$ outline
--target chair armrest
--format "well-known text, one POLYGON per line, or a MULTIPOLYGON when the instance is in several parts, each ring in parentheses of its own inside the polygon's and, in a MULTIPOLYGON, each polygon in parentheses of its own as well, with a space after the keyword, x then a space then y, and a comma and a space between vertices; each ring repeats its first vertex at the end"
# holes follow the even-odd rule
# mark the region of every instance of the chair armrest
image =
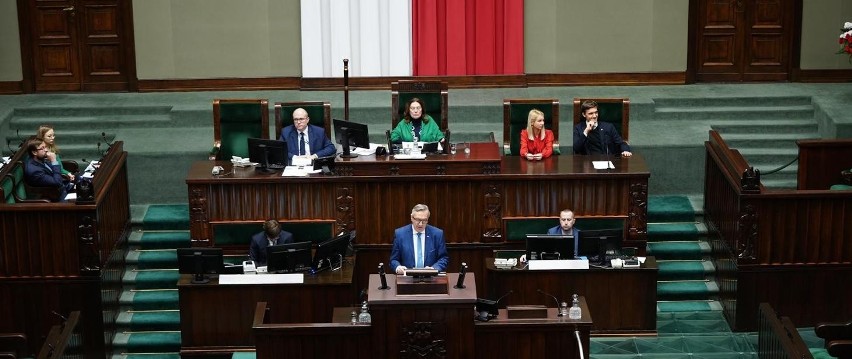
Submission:
POLYGON ((215 141, 213 146, 210 152, 209 153, 208 159, 211 160, 216 160, 221 149, 221 141, 215 141))
POLYGON ((26 335, 22 333, 0 333, 0 358, 13 358, 26 356, 27 348, 27 342, 26 335))
POLYGON ((816 335, 825 340, 827 346, 829 341, 842 340, 852 340, 852 321, 847 322, 829 322, 817 323, 814 329, 816 335))
POLYGON ((847 169, 849 170, 845 170, 841 171, 841 176, 843 183, 844 184, 848 185, 852 185, 852 169, 847 169))
POLYGON ((834 340, 832 341, 827 341, 825 345, 828 354, 834 357, 841 359, 848 359, 852 358, 852 340, 834 340))

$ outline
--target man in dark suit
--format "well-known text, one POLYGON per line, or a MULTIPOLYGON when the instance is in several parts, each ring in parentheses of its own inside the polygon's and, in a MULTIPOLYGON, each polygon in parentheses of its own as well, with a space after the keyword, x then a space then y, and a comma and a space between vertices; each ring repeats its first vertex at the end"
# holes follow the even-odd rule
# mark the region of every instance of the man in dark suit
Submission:
POLYGON ((279 222, 273 219, 265 222, 263 226, 263 231, 252 236, 249 255, 251 259, 255 262, 257 266, 262 266, 267 264, 266 249, 269 246, 278 245, 288 243, 293 243, 293 236, 291 233, 282 230, 279 222))
POLYGON ((561 235, 572 235, 574 239, 574 257, 578 257, 578 249, 579 229, 574 228, 575 218, 573 211, 569 209, 565 209, 560 212, 559 225, 553 227, 548 230, 548 234, 561 235))
POLYGON ((440 272, 444 272, 448 263, 448 256, 442 230, 428 224, 430 213, 428 206, 422 204, 418 204, 413 207, 411 214, 411 224, 396 229, 394 233, 394 240, 390 258, 390 265, 397 274, 403 275, 408 268, 434 268, 440 272))
POLYGON ((326 134, 324 128, 308 124, 310 120, 306 111, 302 108, 297 108, 293 113, 293 118, 294 124, 286 127, 282 129, 279 140, 287 142, 288 151, 288 163, 292 163, 293 156, 298 156, 313 159, 335 155, 337 150, 326 134))
POLYGON ((574 127, 573 136, 573 149, 575 154, 588 155, 596 154, 615 155, 620 155, 624 157, 630 157, 632 154, 629 144, 623 140, 616 129, 610 122, 598 122, 598 105, 595 101, 587 100, 582 103, 580 108, 581 116, 586 120, 580 122, 574 127))
POLYGON ((29 185, 39 187, 54 187, 59 189, 59 195, 56 201, 64 201, 68 192, 73 190, 74 184, 62 177, 60 165, 56 158, 56 154, 48 150, 43 140, 34 137, 27 142, 27 150, 30 154, 24 169, 25 176, 25 180, 29 185))

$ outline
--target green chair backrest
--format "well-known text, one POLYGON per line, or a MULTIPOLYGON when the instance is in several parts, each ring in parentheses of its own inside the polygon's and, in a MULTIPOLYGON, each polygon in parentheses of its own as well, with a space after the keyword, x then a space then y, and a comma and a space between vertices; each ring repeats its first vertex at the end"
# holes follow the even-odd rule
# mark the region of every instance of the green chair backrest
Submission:
POLYGON ((218 124, 221 144, 218 159, 225 160, 232 156, 249 157, 247 138, 269 138, 268 119, 268 108, 265 100, 249 101, 243 100, 239 101, 219 100, 219 113, 218 124))
POLYGON ((26 190, 24 174, 24 168, 22 164, 18 164, 12 169, 11 173, 14 178, 15 185, 14 192, 15 196, 21 199, 27 199, 29 198, 26 190))
MULTIPOLYGON (((533 109, 538 109, 544 114, 545 120, 545 128, 554 132, 554 154, 560 154, 558 134, 558 113, 554 117, 554 108, 553 104, 555 100, 548 99, 537 102, 531 102, 528 100, 504 100, 504 116, 507 116, 504 121, 504 155, 518 156, 520 152, 520 134, 522 130, 526 129, 528 120, 529 112, 533 109), (509 148, 506 152, 505 144, 509 143, 509 148), (508 126, 508 131, 505 130, 508 126)), ((556 102, 556 106, 558 112, 558 102, 556 102)))
POLYGON ((324 128, 327 136, 331 137, 331 108, 329 102, 315 101, 308 102, 296 102, 276 103, 275 106, 276 133, 271 137, 278 139, 281 135, 281 131, 283 128, 293 124, 292 118, 292 113, 298 108, 302 108, 307 112, 310 119, 309 124, 324 128))
POLYGON ((446 117, 448 108, 447 97, 447 87, 446 83, 437 81, 425 81, 421 82, 413 81, 399 81, 392 83, 392 103, 396 103, 396 108, 392 108, 392 128, 395 128, 399 121, 404 118, 405 108, 408 101, 416 97, 423 101, 423 105, 424 113, 428 115, 437 122, 439 129, 446 130, 448 126, 446 117))
MULTIPOLYGON (((524 241, 527 234, 546 234, 549 229, 559 224, 559 219, 555 217, 553 218, 524 218, 510 219, 505 221, 506 241, 524 241)), ((574 226, 581 230, 603 229, 614 228, 624 228, 625 223, 624 219, 618 218, 578 217, 574 226)))
MULTIPOLYGON (((247 254, 252 235, 262 231, 262 223, 232 223, 230 224, 218 224, 213 226, 215 245, 219 247, 234 246, 244 246, 247 254)), ((323 222, 281 222, 281 226, 282 230, 292 233, 295 241, 300 242, 310 241, 314 243, 319 243, 332 238, 334 227, 334 221, 325 221, 323 222)))
POLYGON ((13 194, 13 192, 15 189, 13 177, 11 175, 4 176, 0 181, 0 191, 2 191, 3 198, 3 202, 9 204, 14 204, 15 200, 13 194))
MULTIPOLYGON (((616 129, 624 141, 629 141, 629 107, 630 101, 626 98, 613 98, 597 99, 591 98, 598 103, 599 120, 611 123, 616 129)), ((574 125, 584 120, 579 110, 582 103, 585 99, 580 99, 574 98, 574 125)))

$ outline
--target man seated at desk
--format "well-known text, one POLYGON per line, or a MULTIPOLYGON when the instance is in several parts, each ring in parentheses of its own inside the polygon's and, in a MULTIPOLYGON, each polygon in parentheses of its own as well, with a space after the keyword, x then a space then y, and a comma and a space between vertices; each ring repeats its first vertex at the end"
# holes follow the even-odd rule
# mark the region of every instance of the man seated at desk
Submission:
POLYGON ((74 183, 64 178, 61 173, 61 168, 55 154, 47 149, 46 143, 42 140, 34 137, 27 142, 27 150, 30 158, 26 161, 24 170, 25 180, 30 186, 45 187, 53 187, 59 189, 58 201, 64 201, 69 192, 73 191, 74 187, 74 183))
POLYGON ((574 127, 573 134, 573 146, 575 154, 588 155, 600 154, 609 155, 614 155, 619 154, 624 157, 629 157, 632 155, 630 145, 622 139, 615 127, 611 123, 603 121, 598 121, 598 105, 595 101, 587 100, 581 103, 580 112, 585 121, 581 121, 574 127))
MULTIPOLYGON (((570 209, 564 209, 560 212, 559 225, 553 227, 548 230, 547 234, 558 235, 572 235, 574 242, 574 258, 578 257, 578 245, 580 229, 574 228, 575 220, 574 212, 570 209)), ((526 253, 519 258, 521 262, 526 262, 526 253)))
POLYGON ((427 224, 431 213, 427 205, 421 204, 416 204, 411 211, 411 225, 406 225, 395 230, 393 246, 391 251, 390 264, 397 274, 404 275, 406 268, 434 268, 440 272, 444 272, 448 263, 448 255, 442 229, 427 224))
POLYGON ((293 124, 283 128, 279 140, 286 142, 288 151, 288 164, 292 163, 293 156, 308 158, 312 160, 321 157, 327 157, 336 154, 336 148, 325 133, 325 130, 321 127, 308 124, 310 119, 306 111, 302 108, 297 108, 293 113, 293 124))
POLYGON ((267 264, 266 251, 266 247, 289 243, 293 243, 293 236, 291 233, 282 230, 280 224, 277 220, 272 219, 267 221, 263 225, 263 231, 252 236, 249 255, 251 260, 253 260, 257 266, 264 266, 267 264))

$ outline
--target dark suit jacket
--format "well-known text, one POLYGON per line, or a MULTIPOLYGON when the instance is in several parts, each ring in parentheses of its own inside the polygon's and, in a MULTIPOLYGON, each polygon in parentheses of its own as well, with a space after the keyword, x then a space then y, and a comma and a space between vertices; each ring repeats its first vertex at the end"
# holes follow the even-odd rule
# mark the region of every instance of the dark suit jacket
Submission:
MULTIPOLYGON (((336 154, 336 149, 334 145, 329 139, 325 133, 324 128, 312 125, 308 125, 307 129, 309 140, 308 144, 312 153, 320 157, 326 157, 336 154)), ((299 154, 299 134, 293 124, 282 129, 282 132, 279 139, 287 143, 288 153, 288 163, 292 162, 292 157, 299 154)))
MULTIPOLYGON (((578 255, 579 237, 580 230, 579 230, 575 227, 573 228, 572 229, 572 234, 574 238, 574 255, 575 259, 578 255)), ((557 225, 558 226, 553 227, 548 230, 548 234, 556 234, 561 235, 562 231, 561 226, 557 225)))
MULTIPOLYGON (((415 268, 415 263, 413 241, 413 229, 411 224, 395 229, 394 236, 394 240, 390 258, 390 268, 393 272, 400 265, 410 268, 415 268)), ((440 272, 444 272, 448 263, 448 255, 442 230, 431 225, 427 225, 425 231, 426 238, 424 245, 424 265, 432 267, 440 272)))
MULTIPOLYGON (((249 255, 252 260, 255 261, 257 266, 262 266, 267 264, 266 249, 269 244, 265 232, 261 232, 252 236, 249 255)), ((291 233, 282 230, 279 234, 276 245, 280 244, 293 243, 293 236, 291 233)))
POLYGON ((30 186, 45 187, 55 187, 60 188, 60 200, 64 200, 64 199, 68 192, 68 183, 61 175, 61 169, 60 165, 54 165, 48 164, 52 170, 48 170, 44 165, 44 163, 30 156, 26 163, 25 170, 25 180, 30 186))
MULTIPOLYGON (((630 147, 620 136, 614 126, 608 122, 598 120, 598 127, 594 130, 600 133, 603 146, 609 155, 619 155, 625 151, 631 151, 630 147)), ((573 137, 573 150, 575 154, 587 155, 590 154, 587 148, 587 137, 583 134, 587 124, 584 120, 574 126, 573 137)))

